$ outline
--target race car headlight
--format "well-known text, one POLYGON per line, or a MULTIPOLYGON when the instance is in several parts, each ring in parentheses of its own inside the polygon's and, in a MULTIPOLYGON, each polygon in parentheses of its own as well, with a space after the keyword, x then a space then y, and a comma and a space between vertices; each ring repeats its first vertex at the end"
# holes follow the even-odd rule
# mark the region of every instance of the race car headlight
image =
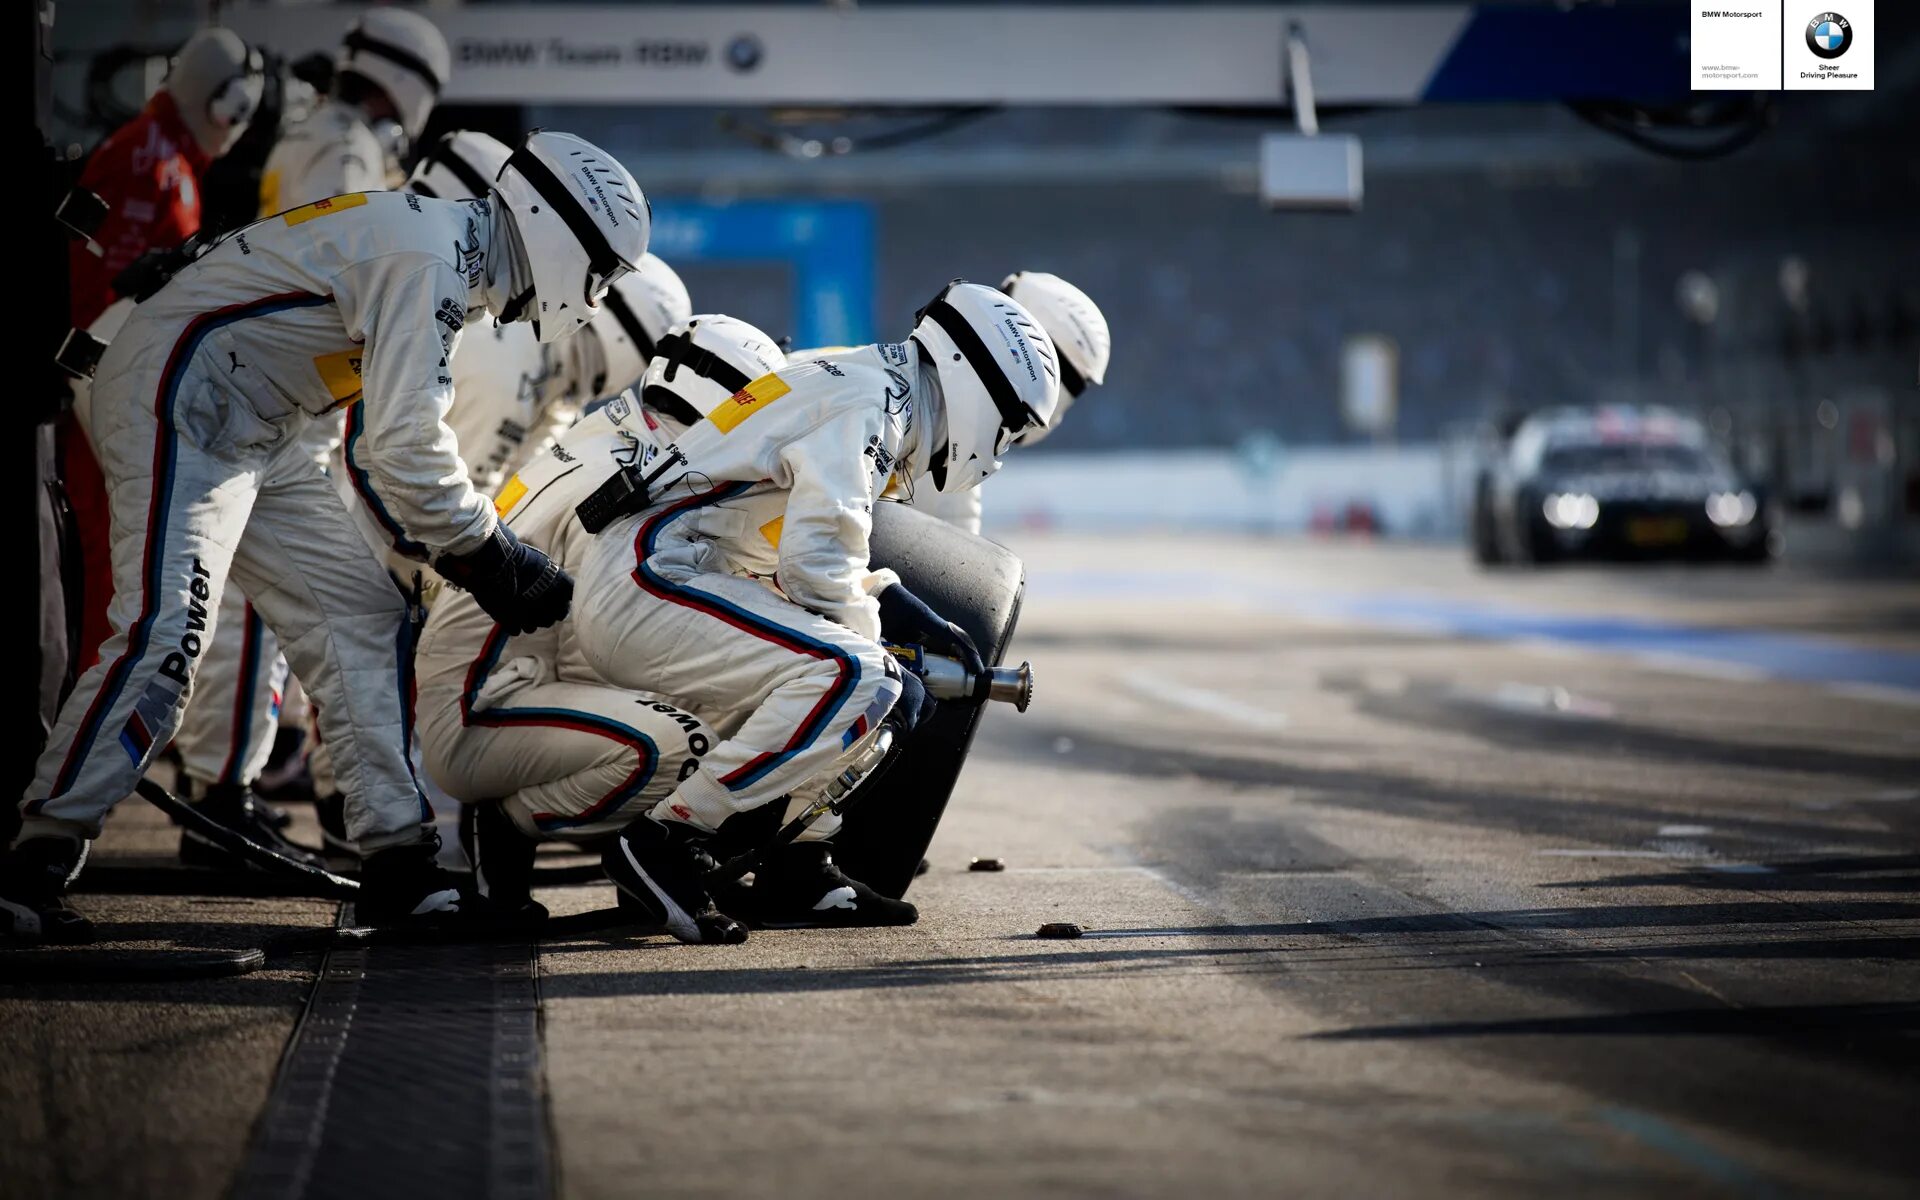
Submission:
POLYGON ((1601 509, 1596 498, 1588 494, 1569 494, 1553 494, 1546 497, 1543 507, 1544 516, 1550 525, 1557 529, 1591 529, 1597 522, 1601 509))
POLYGON ((1706 512, 1713 524, 1721 528, 1741 527, 1750 524, 1758 513, 1758 503, 1756 497, 1749 491, 1715 493, 1709 496, 1706 502, 1706 512))

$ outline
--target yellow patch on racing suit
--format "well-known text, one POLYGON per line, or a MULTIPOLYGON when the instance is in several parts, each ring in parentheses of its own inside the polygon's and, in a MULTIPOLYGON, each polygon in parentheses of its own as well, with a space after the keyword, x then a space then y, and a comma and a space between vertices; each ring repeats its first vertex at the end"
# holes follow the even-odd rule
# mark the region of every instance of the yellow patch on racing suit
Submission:
POLYGON ((755 380, 715 408, 709 418, 722 434, 727 434, 753 414, 791 391, 790 386, 776 374, 770 373, 755 380))
POLYGON ((292 209, 281 215, 289 228, 346 209, 362 206, 367 202, 365 193, 351 193, 320 200, 292 209))
POLYGON ((350 406, 362 399, 362 385, 361 374, 364 351, 360 347, 349 350, 317 356, 313 361, 323 383, 335 401, 334 408, 350 406))
POLYGON ((494 500, 494 505, 497 515, 504 518, 527 493, 528 489, 518 474, 514 474, 501 488, 494 500))

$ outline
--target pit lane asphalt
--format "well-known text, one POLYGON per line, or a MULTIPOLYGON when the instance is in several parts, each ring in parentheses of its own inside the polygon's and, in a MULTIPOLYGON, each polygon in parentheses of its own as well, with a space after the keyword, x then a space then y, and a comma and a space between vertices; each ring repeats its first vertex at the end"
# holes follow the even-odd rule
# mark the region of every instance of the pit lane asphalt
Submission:
MULTIPOLYGON (((543 945, 540 986, 552 1141, 561 1195, 1261 1195, 1900 1195, 1920 1168, 1920 710, 1897 688, 1771 674, 1767 666, 1624 651, 1524 632, 1466 637, 1443 622, 1379 621, 1298 596, 1414 596, 1445 606, 1748 630, 1874 649, 1896 665, 1920 643, 1920 587, 1737 570, 1607 569, 1480 575, 1450 549, 1009 534, 1034 580, 1015 650, 1039 672, 1034 709, 990 715, 913 898, 922 923, 903 930, 760 933, 742 948, 589 937, 543 945), (1206 588, 1141 564, 1218 562, 1206 588), (1064 919, 1088 927, 1078 941, 1034 940, 1037 925, 1064 919), (975 855, 1005 859, 998 875, 965 870, 975 855)), ((277 976, 117 991, 0 992, 3 1176, 56 1195, 218 1195, 231 1173, 302 995, 299 966, 277 976)), ((182 900, 89 899, 131 936, 203 918, 182 900)), ((250 900, 232 920, 324 922, 332 906, 250 900)), ((604 888, 546 893, 557 913, 607 903, 604 888)), ((100 848, 134 834, 128 813, 100 848)))

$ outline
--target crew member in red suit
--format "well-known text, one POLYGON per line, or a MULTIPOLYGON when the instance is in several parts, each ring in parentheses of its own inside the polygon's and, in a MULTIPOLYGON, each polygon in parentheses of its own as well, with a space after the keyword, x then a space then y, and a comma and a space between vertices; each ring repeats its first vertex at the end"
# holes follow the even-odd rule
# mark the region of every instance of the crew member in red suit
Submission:
MULTIPOLYGON (((228 151, 244 131, 260 101, 263 79, 243 40, 227 29, 207 29, 195 35, 181 47, 164 82, 137 116, 105 139, 90 156, 77 185, 104 200, 107 212, 90 244, 76 242, 70 256, 71 322, 76 328, 91 329, 107 341, 124 316, 101 317, 118 298, 112 280, 146 252, 178 245, 198 231, 202 217, 201 177, 212 161, 228 151)), ((83 568, 81 641, 72 649, 75 669, 90 667, 109 632, 106 610, 112 592, 107 499, 101 473, 79 422, 70 414, 60 424, 61 476, 79 529, 83 568)))

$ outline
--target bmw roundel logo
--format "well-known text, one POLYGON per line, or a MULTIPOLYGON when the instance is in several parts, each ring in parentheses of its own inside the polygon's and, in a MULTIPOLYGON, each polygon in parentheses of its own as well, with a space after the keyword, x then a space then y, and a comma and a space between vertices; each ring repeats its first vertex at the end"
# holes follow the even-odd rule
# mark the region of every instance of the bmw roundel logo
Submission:
POLYGON ((761 62, 763 55, 763 49, 759 40, 751 34, 741 34, 732 39, 727 45, 725 53, 729 66, 737 72, 747 72, 756 68, 761 62))
POLYGON ((1824 12, 1815 16, 1808 24, 1806 34, 1807 44, 1812 53, 1823 59, 1836 59, 1844 55, 1851 45, 1853 38, 1850 24, 1846 18, 1835 12, 1824 12))

